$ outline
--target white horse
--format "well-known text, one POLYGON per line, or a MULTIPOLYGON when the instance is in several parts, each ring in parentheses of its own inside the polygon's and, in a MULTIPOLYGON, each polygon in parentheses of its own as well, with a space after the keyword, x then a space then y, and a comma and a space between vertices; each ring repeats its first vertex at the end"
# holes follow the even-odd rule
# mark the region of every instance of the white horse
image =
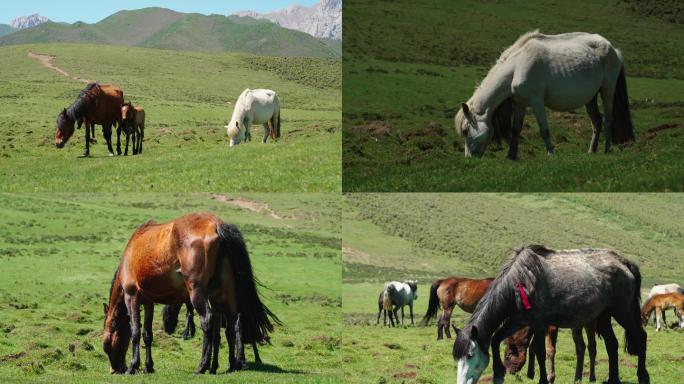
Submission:
POLYGON ((621 53, 600 35, 579 32, 556 35, 546 35, 533 31, 523 35, 511 46, 504 51, 469 100, 463 104, 455 117, 455 125, 458 132, 465 137, 465 156, 481 156, 492 139, 499 141, 502 137, 509 142, 508 158, 514 161, 517 157, 518 142, 526 109, 530 105, 537 120, 548 154, 553 153, 546 116, 545 106, 557 111, 572 111, 584 105, 592 122, 593 134, 588 153, 596 153, 602 123, 605 127, 605 151, 609 150, 611 143, 620 144, 635 139, 630 115, 625 78, 621 53), (604 124, 597 103, 597 94, 601 96, 605 118, 604 124))
POLYGON ((280 137, 280 101, 277 95, 274 91, 266 89, 245 89, 238 98, 235 104, 231 119, 225 127, 230 138, 230 146, 238 144, 243 140, 247 142, 251 140, 250 128, 254 124, 263 124, 264 132, 263 143, 266 143, 268 136, 275 140, 280 137))
MULTIPOLYGON (((668 284, 654 285, 649 292, 647 299, 647 301, 656 295, 660 294, 673 293, 678 292, 684 294, 684 290, 679 284, 673 283, 668 284)), ((657 316, 654 316, 654 326, 659 328, 657 316)), ((665 311, 663 311, 662 314, 663 321, 667 324, 666 320, 665 311)), ((676 309, 674 309, 675 316, 678 316, 676 309)))
POLYGON ((417 300, 417 281, 413 280, 407 280, 403 282, 394 281, 385 283, 382 299, 383 301, 383 310, 394 312, 394 318, 398 324, 398 320, 397 311, 401 309, 402 318, 401 323, 403 326, 404 316, 404 306, 408 305, 410 310, 411 323, 414 324, 413 313, 413 301, 417 300))

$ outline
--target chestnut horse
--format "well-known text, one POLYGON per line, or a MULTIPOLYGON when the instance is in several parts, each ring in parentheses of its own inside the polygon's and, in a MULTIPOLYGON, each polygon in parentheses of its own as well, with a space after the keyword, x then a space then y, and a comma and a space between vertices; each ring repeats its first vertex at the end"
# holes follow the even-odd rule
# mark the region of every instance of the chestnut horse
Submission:
POLYGON ((435 281, 431 287, 427 312, 421 322, 423 325, 427 325, 430 320, 435 318, 440 305, 443 309, 443 313, 437 324, 438 328, 438 340, 443 339, 443 331, 446 332, 447 339, 452 337, 449 328, 451 315, 455 305, 457 305, 464 311, 471 314, 493 280, 493 278, 473 279, 452 276, 444 279, 435 281))
POLYGON ((140 365, 140 305, 145 311, 143 338, 146 346, 145 372, 154 372, 151 352, 153 307, 155 303, 180 304, 190 301, 199 315, 204 338, 200 362, 195 373, 216 373, 218 366, 218 349, 220 341, 220 325, 223 315, 227 318, 226 336, 229 347, 229 371, 244 368, 244 362, 235 358, 244 355, 242 341, 249 343, 265 339, 273 329, 272 321, 279 324, 278 318, 263 305, 258 294, 247 249, 242 235, 235 226, 224 222, 211 213, 193 213, 163 224, 151 221, 138 228, 129 240, 113 279, 109 299, 109 305, 105 304, 105 324, 103 338, 103 347, 109 358, 112 373, 135 373, 140 365), (132 359, 130 367, 126 368, 125 357, 130 340, 132 344, 132 359))
POLYGON ((129 139, 132 135, 133 155, 142 153, 142 144, 144 136, 145 120, 145 112, 142 106, 138 105, 134 106, 129 102, 125 102, 121 108, 121 119, 122 123, 117 130, 117 141, 119 141, 122 130, 126 136, 126 141, 124 155, 128 155, 128 149, 129 139))
MULTIPOLYGON (((80 93, 76 100, 70 106, 59 113, 56 120, 55 142, 56 148, 63 148, 74 132, 74 124, 78 121, 78 128, 85 121, 86 133, 84 157, 89 157, 90 133, 96 123, 103 126, 103 134, 107 142, 109 155, 114 156, 111 141, 112 133, 111 129, 113 125, 120 123, 120 110, 123 103, 123 92, 119 87, 109 84, 93 83, 88 84, 80 93)), ((120 144, 117 140, 117 153, 121 155, 120 144)))
MULTIPOLYGON (((672 293, 656 294, 649 298, 643 306, 641 311, 642 321, 645 326, 651 313, 655 310, 656 327, 656 331, 660 331, 661 327, 661 319, 664 315, 665 311, 670 308, 674 309, 675 313, 679 320, 679 329, 684 328, 684 294, 677 292, 672 293)), ((667 323, 665 322, 666 330, 667 328, 667 323)))
MULTIPOLYGON (((515 374, 521 370, 526 361, 528 347, 531 346, 531 350, 534 350, 536 341, 533 337, 533 333, 530 326, 525 326, 503 340, 505 347, 503 364, 509 374, 515 374)), ((550 362, 550 367, 547 378, 550 383, 555 382, 555 357, 558 332, 558 327, 552 325, 548 327, 546 337, 546 355, 550 362)), ((587 334, 590 363, 589 382, 596 382, 595 370, 596 358, 596 321, 584 325, 584 328, 587 334)), ((581 333, 581 329, 573 330, 573 341, 575 342, 576 356, 576 367, 575 382, 580 382, 583 376, 583 370, 585 346, 583 338, 581 333)), ((534 358, 530 358, 528 366, 527 377, 533 380, 535 373, 535 365, 534 358)))

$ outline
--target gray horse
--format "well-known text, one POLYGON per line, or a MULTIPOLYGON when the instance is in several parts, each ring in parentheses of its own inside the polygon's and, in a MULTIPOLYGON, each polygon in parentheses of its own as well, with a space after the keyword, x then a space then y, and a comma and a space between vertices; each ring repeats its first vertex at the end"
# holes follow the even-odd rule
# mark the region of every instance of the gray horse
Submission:
MULTIPOLYGON (((609 360, 609 384, 620 384, 618 368, 618 342, 611 326, 611 316, 625 329, 627 353, 638 356, 637 374, 640 384, 650 383, 650 379, 645 365, 647 336, 640 322, 640 296, 641 278, 638 266, 612 251, 603 249, 587 249, 555 251, 540 245, 531 245, 515 249, 500 273, 476 307, 470 320, 463 330, 457 330, 457 338, 453 348, 453 355, 457 363, 457 384, 475 384, 489 362, 488 348, 491 344, 494 376, 494 383, 503 383, 505 371, 499 355, 499 343, 527 323, 532 327, 535 339, 543 341, 548 325, 577 330, 597 318, 597 331, 604 339, 609 360)), ((545 363, 546 357, 544 343, 539 341, 534 347, 540 371, 539 383, 548 384, 545 363)), ((582 381, 582 365, 577 363, 575 381, 582 381)), ((578 362, 583 360, 584 348, 576 348, 578 362)))
POLYGON ((382 301, 382 308, 387 311, 393 312, 396 323, 399 323, 398 314, 398 310, 401 309, 401 323, 403 326, 404 318, 404 306, 408 305, 410 310, 411 324, 414 325, 413 310, 413 301, 417 300, 417 281, 413 280, 407 280, 403 282, 394 281, 385 283, 384 289, 381 295, 382 301))

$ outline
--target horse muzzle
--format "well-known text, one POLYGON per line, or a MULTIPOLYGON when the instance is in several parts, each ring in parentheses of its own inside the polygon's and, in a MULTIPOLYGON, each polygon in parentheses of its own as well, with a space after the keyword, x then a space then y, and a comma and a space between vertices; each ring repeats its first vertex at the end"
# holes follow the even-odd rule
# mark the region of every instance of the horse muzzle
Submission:
POLYGON ((65 141, 63 140, 57 140, 56 139, 55 144, 56 147, 61 149, 62 148, 65 146, 65 141))

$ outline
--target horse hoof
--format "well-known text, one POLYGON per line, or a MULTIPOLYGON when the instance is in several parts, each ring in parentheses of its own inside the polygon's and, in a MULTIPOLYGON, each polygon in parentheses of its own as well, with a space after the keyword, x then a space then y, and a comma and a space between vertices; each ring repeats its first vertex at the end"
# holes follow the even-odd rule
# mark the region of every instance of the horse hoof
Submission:
POLYGON ((150 374, 155 372, 154 368, 152 367, 145 367, 144 372, 145 373, 150 373, 150 374))
POLYGON ((113 157, 115 155, 111 152, 109 152, 108 156, 111 157, 113 157))
POLYGON ((135 374, 136 373, 136 369, 130 368, 126 371, 126 374, 131 375, 135 374))

